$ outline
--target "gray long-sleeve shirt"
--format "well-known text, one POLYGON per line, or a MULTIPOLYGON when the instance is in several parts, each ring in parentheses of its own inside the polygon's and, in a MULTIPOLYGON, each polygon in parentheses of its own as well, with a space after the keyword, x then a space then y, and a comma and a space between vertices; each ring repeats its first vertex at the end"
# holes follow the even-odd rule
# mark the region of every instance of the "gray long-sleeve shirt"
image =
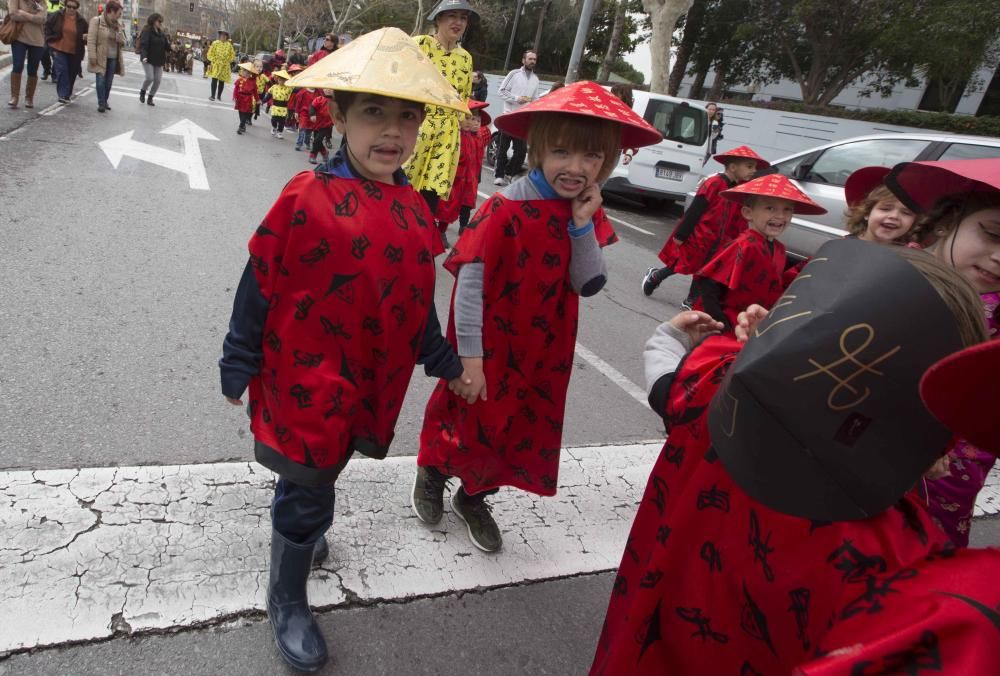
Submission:
MULTIPOLYGON (((459 357, 483 357, 482 337, 483 317, 483 295, 484 263, 469 263, 460 267, 457 278, 454 305, 454 315, 459 357)), ((571 251, 569 266, 570 285, 576 293, 584 297, 596 294, 604 285, 607 279, 607 269, 603 254, 592 230, 581 237, 570 237, 571 251)), ((503 189, 500 194, 509 199, 520 201, 545 199, 529 179, 522 178, 503 189)))

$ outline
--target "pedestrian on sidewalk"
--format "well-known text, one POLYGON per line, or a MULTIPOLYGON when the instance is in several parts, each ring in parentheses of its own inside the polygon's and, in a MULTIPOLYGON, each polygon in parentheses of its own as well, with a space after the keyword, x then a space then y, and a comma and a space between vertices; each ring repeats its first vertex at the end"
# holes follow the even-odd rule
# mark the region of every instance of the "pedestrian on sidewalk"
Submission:
POLYGON ((235 51, 231 42, 229 32, 221 28, 218 32, 218 39, 213 41, 207 52, 207 58, 210 64, 206 72, 211 79, 211 92, 210 101, 221 100, 225 84, 231 82, 231 65, 236 59, 235 51))
POLYGON ((320 668, 328 659, 327 645, 309 608, 305 585, 314 560, 322 560, 329 548, 323 536, 333 522, 336 480, 355 452, 381 459, 386 456, 414 365, 422 362, 429 376, 450 379, 458 391, 472 384, 462 380, 462 366, 441 333, 434 303, 435 253, 441 251, 426 205, 401 172, 401 164, 413 150, 426 105, 449 106, 466 113, 466 106, 402 30, 388 27, 363 36, 331 57, 331 67, 292 85, 336 89, 336 125, 347 141, 331 161, 313 171, 300 172, 288 183, 249 241, 250 258, 240 281, 220 363, 223 395, 236 405, 249 384, 249 411, 257 461, 279 474, 271 510, 272 531, 267 610, 279 652, 293 668, 310 671, 320 668))
MULTIPOLYGON (((416 149, 404 168, 411 183, 424 197, 431 212, 435 212, 438 200, 449 198, 458 164, 460 147, 460 115, 447 108, 430 108, 420 131, 416 149)), ((471 94, 471 73, 473 68, 472 55, 459 44, 471 20, 479 16, 474 7, 466 0, 441 0, 427 17, 434 26, 434 35, 422 35, 414 38, 421 50, 456 90, 463 101, 468 102, 471 94)))
POLYGON ((73 92, 75 82, 81 73, 89 27, 86 21, 79 13, 79 0, 67 0, 64 9, 49 15, 44 28, 46 42, 53 58, 53 77, 56 82, 57 97, 60 103, 69 103, 73 92))
POLYGON ((43 26, 47 16, 45 6, 34 0, 9 0, 8 10, 9 15, 18 28, 18 37, 11 43, 12 57, 12 71, 10 77, 10 86, 11 94, 7 105, 12 108, 17 108, 19 104, 23 71, 27 60, 28 75, 25 87, 25 108, 33 108, 33 100, 38 78, 37 71, 44 49, 43 26))
POLYGON ((96 91, 98 102, 98 112, 102 113, 111 109, 109 98, 115 75, 124 75, 123 47, 127 43, 123 28, 119 22, 122 12, 122 5, 116 0, 110 0, 105 4, 103 13, 91 19, 87 38, 88 56, 88 72, 96 73, 96 91))
MULTIPOLYGON (((502 82, 498 91, 504 102, 504 114, 514 112, 538 98, 539 80, 534 71, 537 63, 537 53, 533 50, 526 50, 522 56, 522 66, 509 72, 502 82)), ((501 131, 498 139, 494 175, 495 173, 494 185, 502 186, 509 182, 508 176, 519 174, 528 149, 525 140, 511 137, 501 131), (508 163, 507 152, 513 143, 513 154, 508 163)))
POLYGON ((289 73, 283 69, 273 73, 274 83, 267 91, 261 100, 261 104, 269 103, 272 130, 271 135, 278 139, 282 139, 288 114, 288 106, 293 90, 285 84, 290 77, 289 73))
MULTIPOLYGON (((703 313, 686 311, 658 327, 643 351, 650 405, 666 422, 668 439, 655 463, 626 542, 591 671, 595 675, 787 673, 833 648, 825 636, 831 624, 862 615, 877 622, 889 605, 899 606, 899 589, 927 558, 947 557, 952 545, 933 521, 914 488, 947 447, 952 434, 925 410, 919 394, 920 376, 939 359, 986 339, 977 293, 951 267, 920 251, 842 239, 825 244, 770 313, 755 305, 739 318, 739 337, 714 335, 722 326, 703 313)), ((879 673, 872 664, 866 669, 818 673, 879 673)), ((920 616, 938 616, 924 605, 920 616)))
POLYGON ((250 124, 250 118, 258 102, 258 91, 256 79, 256 68, 254 64, 249 62, 244 62, 239 65, 238 77, 233 89, 234 108, 239 112, 239 125, 237 133, 241 135, 245 133, 247 124, 250 124))
POLYGON ((151 106, 155 105, 153 99, 160 85, 163 69, 171 49, 169 39, 162 31, 163 19, 162 15, 154 12, 147 18, 147 23, 140 36, 140 58, 145 74, 145 78, 141 86, 139 97, 141 102, 151 106))
POLYGON ((622 146, 639 147, 658 143, 663 135, 596 83, 583 81, 498 118, 494 123, 509 136, 528 140, 531 171, 484 203, 453 247, 444 267, 456 277, 448 333, 481 400, 472 405, 440 382, 426 405, 412 497, 413 510, 424 523, 437 524, 442 518, 444 489, 451 476, 461 481, 450 502, 454 513, 465 522, 472 543, 483 551, 494 552, 502 548, 502 536, 485 499, 505 485, 546 497, 556 494, 565 404, 575 349, 580 296, 593 296, 605 285, 607 272, 601 248, 618 240, 602 208, 600 184, 612 171, 622 146))
MULTIPOLYGON (((721 192, 750 180, 757 172, 770 167, 769 163, 747 146, 741 146, 731 151, 717 155, 713 158, 724 166, 724 171, 705 179, 699 187, 690 205, 677 224, 658 256, 666 265, 661 268, 648 268, 642 282, 642 292, 649 297, 661 283, 673 274, 695 275, 715 253, 747 229, 747 224, 738 205, 719 196, 721 192)), ((695 298, 691 287, 683 305, 689 309, 695 298)))

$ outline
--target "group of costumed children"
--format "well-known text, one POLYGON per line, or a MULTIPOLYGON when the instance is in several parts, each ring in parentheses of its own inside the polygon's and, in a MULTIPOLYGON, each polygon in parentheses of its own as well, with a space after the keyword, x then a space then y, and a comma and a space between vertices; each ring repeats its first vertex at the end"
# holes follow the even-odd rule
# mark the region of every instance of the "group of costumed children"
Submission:
MULTIPOLYGON (((996 555, 957 554, 913 489, 946 448, 949 434, 921 405, 916 384, 933 362, 986 338, 981 302, 962 274, 1000 281, 997 268, 974 242, 1000 240, 1000 209, 962 213, 937 220, 938 254, 848 240, 830 243, 786 288, 780 234, 794 213, 821 209, 782 176, 727 175, 727 188, 717 191, 704 212, 739 213, 750 227, 718 236, 700 275, 716 284, 714 307, 682 313, 659 327, 645 350, 650 402, 671 435, 656 463, 626 547, 592 668, 595 674, 688 673, 848 673, 861 658, 883 666, 921 649, 970 673, 997 662, 991 617, 1000 595, 978 572, 1000 568, 996 555), (718 211, 717 198, 735 206, 718 211)), ((333 520, 336 480, 354 453, 385 458, 415 365, 439 381, 426 406, 411 500, 419 520, 432 526, 442 520, 444 487, 457 478, 450 506, 480 550, 496 552, 503 540, 486 498, 505 485, 546 497, 557 491, 562 429, 581 297, 599 293, 608 278, 602 248, 617 241, 599 192, 622 150, 659 143, 661 134, 594 82, 577 82, 495 120, 502 132, 528 140, 530 173, 489 198, 463 228, 443 267, 456 277, 445 339, 434 307, 435 257, 444 251, 431 212, 400 170, 416 143, 426 104, 470 115, 469 108, 405 33, 389 27, 363 36, 292 78, 290 86, 333 91, 327 113, 346 141, 328 162, 292 178, 252 235, 220 361, 222 392, 233 405, 247 401, 257 460, 278 475, 274 491, 267 610, 279 652, 297 670, 318 670, 328 659, 328 648, 309 607, 305 585, 312 565, 329 555, 325 535, 333 520)), ((944 180, 924 181, 920 164, 898 167, 885 180, 906 203, 936 199, 944 180)), ((953 425, 973 443, 988 443, 960 417, 953 425)), ((949 194, 964 194, 983 184, 964 176, 949 194)))

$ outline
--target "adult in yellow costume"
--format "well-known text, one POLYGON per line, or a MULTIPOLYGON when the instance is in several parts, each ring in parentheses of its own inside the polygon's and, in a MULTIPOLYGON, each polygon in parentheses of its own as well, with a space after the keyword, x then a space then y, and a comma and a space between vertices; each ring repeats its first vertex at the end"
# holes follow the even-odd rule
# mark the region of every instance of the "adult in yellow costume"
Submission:
MULTIPOLYGON (((451 109, 427 105, 425 119, 420 129, 414 153, 404 169, 413 187, 421 193, 433 213, 440 199, 446 199, 450 194, 459 159, 461 114, 451 109)), ((435 27, 434 35, 424 35, 414 38, 419 47, 457 91, 462 100, 467 102, 471 96, 473 64, 471 54, 458 44, 471 19, 480 16, 467 0, 441 0, 428 17, 435 27)))
POLYGON ((227 30, 218 30, 219 37, 214 41, 209 48, 207 56, 209 63, 207 72, 211 80, 211 93, 210 100, 221 100, 225 83, 231 82, 231 65, 237 58, 227 30))

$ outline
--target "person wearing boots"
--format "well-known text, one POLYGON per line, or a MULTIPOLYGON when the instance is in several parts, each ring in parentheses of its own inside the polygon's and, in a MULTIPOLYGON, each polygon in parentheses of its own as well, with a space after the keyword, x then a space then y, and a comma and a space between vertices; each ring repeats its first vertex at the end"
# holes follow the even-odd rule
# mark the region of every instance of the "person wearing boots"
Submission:
POLYGON ((81 66, 85 51, 85 42, 88 32, 88 25, 79 12, 79 0, 67 0, 64 9, 49 15, 44 27, 45 39, 53 57, 53 74, 57 87, 57 95, 60 103, 69 103, 75 82, 82 71, 81 66))
POLYGON ((159 13, 152 13, 147 20, 147 24, 140 37, 140 56, 145 75, 145 79, 142 84, 139 97, 140 101, 154 107, 153 99, 158 89, 162 78, 163 68, 170 50, 169 40, 162 30, 163 18, 159 13))
POLYGON ((327 104, 347 142, 328 163, 292 177, 248 242, 250 255, 237 290, 220 364, 222 392, 230 403, 239 405, 247 386, 256 460, 279 475, 271 508, 271 554, 266 604, 277 647, 284 660, 297 670, 314 671, 326 664, 329 650, 309 607, 306 588, 311 565, 329 551, 324 536, 333 521, 336 479, 356 451, 375 458, 385 458, 415 364, 423 363, 428 376, 448 379, 460 391, 464 383, 462 366, 441 333, 434 304, 435 254, 442 251, 425 204, 399 168, 415 146, 426 106, 443 106, 467 115, 468 108, 404 31, 386 27, 362 37, 327 58, 328 69, 308 69, 288 82, 291 87, 334 89, 336 101, 327 104))
POLYGON ((19 104, 23 70, 27 60, 28 74, 25 92, 25 108, 33 108, 33 99, 37 81, 37 70, 44 51, 43 28, 46 17, 45 6, 34 0, 9 0, 8 12, 12 19, 19 27, 18 38, 11 43, 13 62, 10 78, 11 96, 8 102, 8 107, 17 108, 19 104))
POLYGON ((237 58, 227 30, 221 29, 218 33, 218 39, 213 42, 208 50, 207 57, 210 64, 207 70, 208 75, 211 79, 211 92, 210 101, 222 100, 222 95, 225 84, 231 82, 231 64, 237 58))
POLYGON ((122 52, 126 39, 122 28, 119 22, 123 9, 118 0, 111 0, 104 6, 104 12, 91 19, 87 42, 88 52, 88 72, 96 74, 96 91, 98 102, 98 112, 110 111, 109 97, 115 75, 124 75, 124 61, 122 52))

